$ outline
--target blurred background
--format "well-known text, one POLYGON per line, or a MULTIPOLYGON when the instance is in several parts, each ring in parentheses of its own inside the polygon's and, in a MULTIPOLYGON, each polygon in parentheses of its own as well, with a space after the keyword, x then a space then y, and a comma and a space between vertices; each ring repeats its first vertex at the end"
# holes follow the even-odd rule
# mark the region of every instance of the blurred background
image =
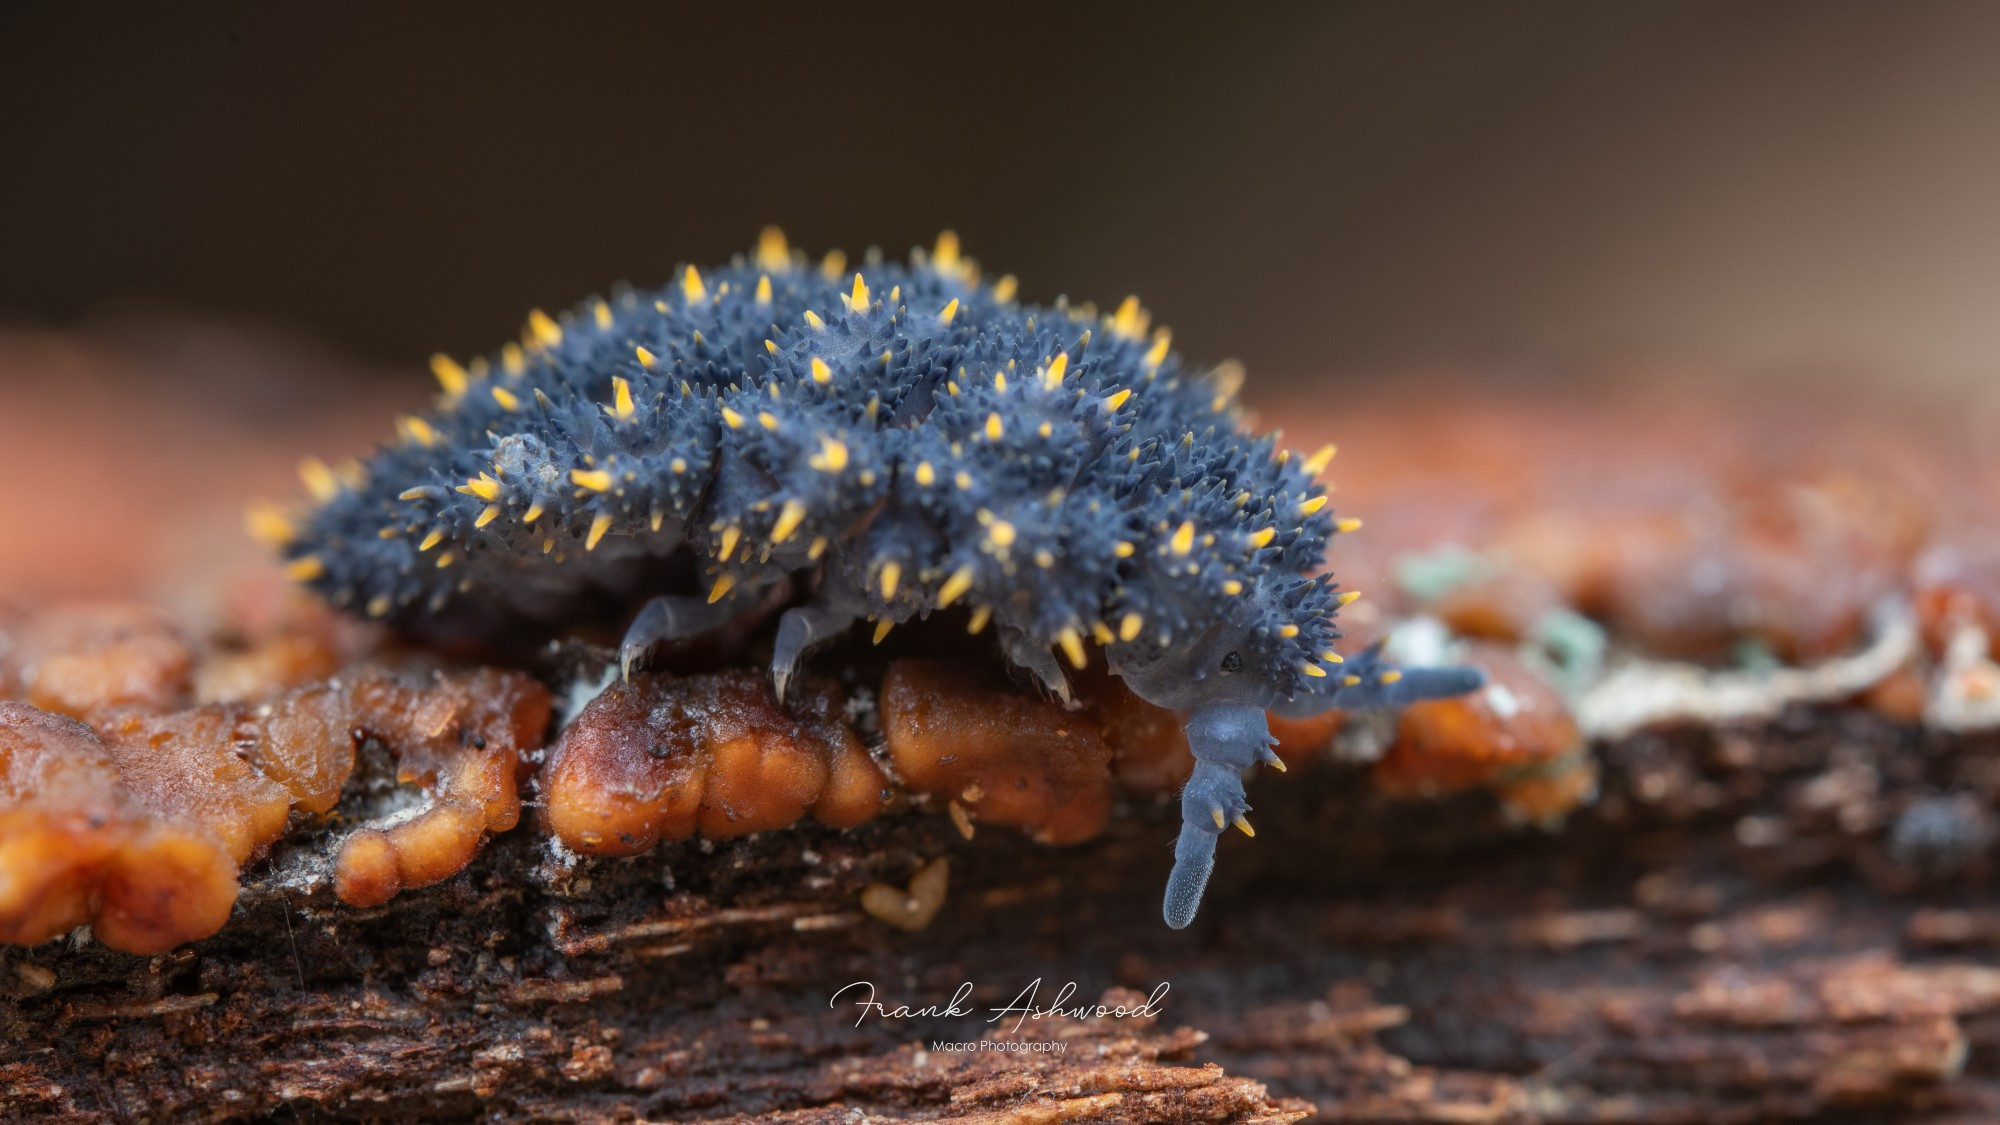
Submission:
POLYGON ((1018 274, 1025 298, 1115 301, 1137 292, 1191 356, 1247 362, 1252 405, 1331 401, 1414 371, 1469 371, 1502 388, 1613 380, 1838 385, 1938 403, 1975 393, 2000 368, 2000 5, 1972 2, 1258 4, 1171 12, 1163 5, 95 5, 17 1, 0 7, 0 389, 0 475, 63 483, 0 493, 11 526, 63 526, 66 550, 0 569, 0 588, 91 587, 73 556, 135 558, 127 521, 191 509, 187 497, 283 493, 299 453, 354 454, 385 433, 388 411, 422 403, 430 352, 481 353, 515 334, 528 307, 562 307, 617 280, 658 285, 679 261, 719 262, 775 221, 806 249, 906 251, 953 227, 990 271, 1018 274))
POLYGON ((412 370, 433 350, 482 351, 513 333, 527 307, 565 305, 618 279, 657 284, 677 260, 720 261, 774 221, 809 249, 881 247, 895 255, 954 226, 990 269, 1019 274, 1027 297, 1115 300, 1139 292, 1195 355, 1243 358, 1259 380, 1305 379, 1465 358, 1569 372, 1615 357, 1660 356, 1757 372, 1800 369, 1942 383, 1988 378, 2000 350, 2000 6, 1984 3, 1334 3, 1219 6, 1170 16, 1163 5, 350 5, 116 6, 14 2, 0 12, 0 323, 63 326, 140 304, 302 331, 351 356, 412 370))

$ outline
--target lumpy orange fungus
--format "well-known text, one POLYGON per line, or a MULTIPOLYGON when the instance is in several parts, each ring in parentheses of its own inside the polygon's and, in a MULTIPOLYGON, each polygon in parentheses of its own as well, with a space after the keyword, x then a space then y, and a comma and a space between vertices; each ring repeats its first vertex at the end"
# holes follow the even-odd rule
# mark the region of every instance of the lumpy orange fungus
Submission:
MULTIPOLYGON (((247 600, 213 636, 179 628, 169 615, 147 607, 96 605, 7 614, 0 678, 20 700, 0 707, 0 940, 20 945, 51 940, 87 923, 100 943, 130 952, 156 952, 211 934, 228 920, 244 867, 284 848, 312 856, 336 897, 366 908, 460 872, 492 834, 516 827, 538 751, 550 744, 539 778, 542 828, 577 854, 624 857, 694 835, 720 840, 812 821, 841 830, 904 807, 949 817, 968 835, 981 825, 1014 828, 1047 845, 1082 843, 1107 826, 1117 790, 1166 799, 1194 768, 1178 714, 1145 703, 1097 668, 1079 673, 1075 705, 1008 681, 993 665, 910 656, 890 660, 862 684, 807 675, 780 705, 766 677, 744 667, 688 676, 646 672, 613 684, 556 729, 550 688, 530 675, 399 651, 373 630, 357 631, 308 604, 247 600)), ((1339 721, 1277 720, 1281 761, 1297 763, 1318 753, 1339 721)))
POLYGON ((697 833, 722 839, 788 826, 809 814, 832 827, 850 827, 874 817, 891 795, 885 776, 837 712, 837 698, 828 684, 807 681, 790 711, 776 704, 766 679, 746 669, 682 679, 644 674, 612 686, 586 706, 554 747, 543 777, 548 827, 563 844, 585 855, 629 855, 645 851, 661 840, 683 840, 697 833))
POLYGON ((328 678, 312 678, 345 656, 335 643, 342 630, 307 607, 267 635, 211 648, 193 644, 152 611, 100 606, 13 617, 5 674, 31 702, 5 703, 0 722, 0 935, 17 944, 44 941, 88 921, 100 942, 133 952, 155 952, 213 932, 228 918, 242 865, 266 854, 294 822, 316 823, 338 812, 362 746, 375 743, 397 762, 395 779, 421 788, 422 802, 381 827, 365 824, 339 838, 332 872, 339 896, 355 905, 375 905, 404 887, 431 884, 460 870, 487 835, 517 823, 526 752, 542 744, 551 711, 548 689, 524 674, 487 669, 441 671, 403 657, 397 664, 352 663, 328 678), (204 689, 227 701, 195 702, 204 689))
POLYGON ((0 704, 0 940, 18 944, 38 944, 88 922, 105 944, 139 953, 157 952, 216 931, 227 918, 237 894, 237 859, 214 833, 146 810, 120 783, 117 758, 85 724, 15 703, 0 704))

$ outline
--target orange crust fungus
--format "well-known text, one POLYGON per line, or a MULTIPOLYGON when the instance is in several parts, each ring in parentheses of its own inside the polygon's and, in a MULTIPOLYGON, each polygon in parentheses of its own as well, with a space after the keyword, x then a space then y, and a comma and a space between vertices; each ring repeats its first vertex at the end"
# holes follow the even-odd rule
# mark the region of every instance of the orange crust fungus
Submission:
POLYGON ((105 945, 137 953, 159 952, 216 931, 227 919, 237 894, 237 860, 216 836, 196 826, 161 816, 143 806, 120 782, 119 757, 82 723, 16 703, 0 703, 0 941, 26 945, 49 940, 88 922, 105 945))
MULTIPOLYGON (((519 783, 527 768, 525 752, 540 745, 551 718, 552 700, 546 687, 522 674, 482 668, 466 672, 435 672, 405 678, 376 671, 362 673, 348 689, 344 719, 362 740, 377 740, 396 757, 396 783, 422 786, 428 797, 414 812, 392 814, 385 823, 361 828, 344 839, 335 860, 335 893, 357 907, 379 905, 404 889, 429 885, 450 877, 469 863, 487 834, 513 829, 520 817, 519 783)), ((315 715, 301 721, 319 723, 315 715)))
POLYGON ((584 707, 556 744, 545 767, 542 782, 548 828, 566 847, 583 854, 620 856, 642 853, 661 841, 683 840, 698 832, 710 838, 727 838, 788 826, 809 813, 832 827, 851 827, 874 817, 888 799, 889 782, 841 717, 838 692, 823 682, 809 681, 797 692, 796 713, 779 707, 764 676, 748 669, 684 678, 644 675, 613 685, 584 707))
POLYGON ((487 834, 512 828, 519 818, 519 782, 527 753, 540 745, 551 714, 548 690, 522 674, 481 669, 468 672, 394 671, 364 666, 324 679, 357 642, 352 630, 323 613, 282 614, 255 632, 206 649, 186 638, 165 615, 143 607, 106 604, 6 619, 0 686, 28 701, 0 704, 0 941, 34 945, 88 922, 103 945, 148 954, 214 933, 230 915, 242 864, 268 853, 292 824, 336 815, 356 767, 358 747, 373 739, 398 760, 397 780, 431 791, 421 808, 349 835, 335 861, 335 886, 343 899, 366 906, 381 902, 401 888, 435 882, 461 869, 487 834))
POLYGON ((195 648, 162 610, 129 602, 69 606, 53 612, 25 616, 8 629, 7 668, 0 676, 15 696, 42 710, 87 720, 96 715, 129 709, 159 712, 183 704, 190 694, 196 658, 195 648))
POLYGON ((1594 793, 1595 772, 1577 724, 1556 692, 1503 647, 1488 644, 1476 647, 1473 660, 1488 676, 1486 687, 1459 698, 1414 703, 1400 715, 1396 741, 1372 767, 1375 786, 1392 796, 1436 796, 1478 788, 1493 788, 1505 808, 1516 818, 1539 824, 1555 823, 1594 793))
MULTIPOLYGON (((545 827, 565 848, 588 856, 629 856, 694 836, 723 839, 787 827, 809 816, 835 829, 856 826, 890 808, 899 794, 950 816, 964 836, 983 823, 1016 828, 1040 843, 1065 846, 1095 838, 1109 823, 1115 789, 1147 796, 1173 793, 1187 780, 1193 764, 1179 713, 1146 704, 1110 676, 1084 674, 1077 682, 1081 708, 1073 709, 964 665, 906 657, 888 663, 874 701, 883 762, 877 763, 848 719, 848 694, 827 680, 809 680, 778 705, 765 679, 749 668, 683 677, 643 674, 613 685, 583 708, 554 745, 541 774, 545 827)), ((1498 647, 1478 653, 1479 663, 1503 679, 1501 694, 1415 709, 1374 777, 1396 795, 1438 794, 1492 785, 1517 814, 1540 823, 1558 817, 1589 796, 1591 771, 1578 761, 1583 741, 1558 696, 1498 647)), ((1271 721, 1281 762, 1299 765, 1325 752, 1347 719, 1338 714, 1271 721)))
MULTIPOLYGON (((461 871, 489 836, 519 823, 521 783, 551 721, 551 693, 527 674, 484 668, 446 668, 383 650, 380 636, 316 608, 262 594, 229 605, 232 630, 212 637, 184 633, 167 614, 136 604, 69 607, 0 616, 0 689, 26 700, 0 713, 0 941, 33 945, 88 923, 107 947, 155 953, 216 931, 232 909, 242 865, 267 855, 296 828, 333 825, 331 888, 344 903, 368 908, 461 871)), ((950 816, 967 836, 981 823, 1014 827, 1043 844, 1075 844, 1099 835, 1110 819, 1114 788, 1147 796, 1175 793, 1193 768, 1181 714, 1148 704, 1096 667, 1077 676, 1077 709, 976 668, 907 657, 890 662, 873 688, 807 677, 781 707, 764 676, 749 668, 683 677, 643 674, 588 703, 549 754, 541 777, 545 829, 576 853, 618 857, 698 834, 718 840, 787 827, 808 816, 833 829, 855 827, 906 801, 950 816)), ((1387 787, 1476 783, 1487 767, 1465 765, 1463 719, 1421 718, 1476 713, 1490 728, 1501 720, 1464 702, 1419 707, 1378 776, 1387 787)), ((1272 723, 1282 761, 1295 764, 1322 752, 1345 720, 1338 714, 1272 723)), ((1492 767, 1513 789, 1549 788, 1555 775, 1492 767)), ((1520 737, 1539 746, 1544 734, 1533 724, 1520 737)))
POLYGON ((1088 840, 1103 829, 1111 811, 1111 752, 1096 721, 1083 712, 1068 711, 1054 701, 998 685, 982 689, 971 685, 964 669, 915 660, 892 661, 881 687, 880 718, 887 750, 903 783, 911 790, 941 802, 957 802, 968 819, 1018 827, 1043 844, 1065 844, 1088 840))

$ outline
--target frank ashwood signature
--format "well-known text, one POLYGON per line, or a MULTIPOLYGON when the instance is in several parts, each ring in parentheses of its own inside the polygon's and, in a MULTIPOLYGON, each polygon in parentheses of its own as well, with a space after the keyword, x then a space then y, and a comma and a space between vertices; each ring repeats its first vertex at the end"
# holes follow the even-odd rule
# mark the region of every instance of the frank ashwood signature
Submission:
MULTIPOLYGON (((1159 1006, 1170 990, 1170 983, 1161 982, 1142 1004, 1127 1006, 1096 1003, 1070 1004, 1079 987, 1073 980, 1064 984, 1045 1007, 1035 1003, 1045 981, 1037 977, 1005 1006, 984 1009, 991 1014, 984 1022, 996 1023, 1010 1016, 1016 1017, 1009 1031, 1018 1031, 1028 1020, 1059 1016, 1079 1019, 1097 1017, 1117 1019, 1159 1015, 1159 1006)), ((963 982, 945 1002, 918 1006, 899 1004, 892 1006, 879 1000, 875 983, 857 980, 836 991, 829 999, 829 1009, 838 1006, 844 997, 859 1010, 854 1026, 859 1027, 870 1017, 888 1020, 964 1017, 974 1015, 979 1011, 968 1003, 974 990, 973 982, 963 982)))

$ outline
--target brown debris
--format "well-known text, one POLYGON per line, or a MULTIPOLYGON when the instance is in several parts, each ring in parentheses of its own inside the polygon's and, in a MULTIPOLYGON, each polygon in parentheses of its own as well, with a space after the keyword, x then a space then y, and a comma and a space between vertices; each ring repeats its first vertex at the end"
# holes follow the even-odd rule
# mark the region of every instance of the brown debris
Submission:
POLYGON ((946 901, 949 873, 949 860, 941 857, 928 863, 912 877, 905 890, 882 883, 872 883, 862 890, 860 902, 863 910, 870 915, 900 929, 915 932, 927 929, 946 901))

